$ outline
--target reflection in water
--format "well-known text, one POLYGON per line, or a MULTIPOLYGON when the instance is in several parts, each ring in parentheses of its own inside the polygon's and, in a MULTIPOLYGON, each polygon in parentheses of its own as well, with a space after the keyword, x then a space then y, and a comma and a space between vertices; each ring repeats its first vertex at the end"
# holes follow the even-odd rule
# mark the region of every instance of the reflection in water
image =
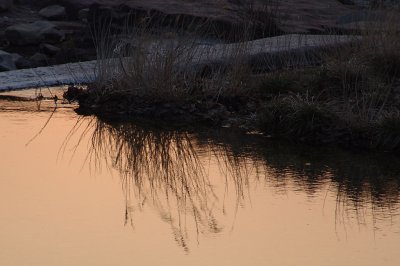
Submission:
POLYGON ((125 223, 134 226, 134 214, 147 205, 157 210, 162 220, 170 224, 174 237, 178 244, 188 251, 188 240, 191 229, 196 234, 216 234, 225 228, 223 221, 228 211, 237 212, 238 208, 251 199, 250 188, 266 182, 273 185, 278 193, 284 193, 288 189, 304 192, 311 197, 323 193, 333 192, 337 194, 335 216, 339 224, 354 219, 361 225, 365 222, 364 213, 371 213, 376 228, 380 227, 377 222, 390 220, 394 214, 398 213, 400 184, 399 179, 400 168, 393 164, 397 159, 381 154, 377 155, 353 154, 332 149, 318 149, 302 146, 298 147, 266 139, 260 136, 239 134, 225 130, 178 130, 139 125, 134 123, 111 123, 93 118, 81 118, 74 129, 88 125, 82 137, 91 134, 87 164, 98 169, 102 167, 101 162, 106 160, 107 166, 117 169, 120 174, 126 199, 125 223), (213 167, 217 167, 225 179, 217 180, 208 174, 213 167), (229 206, 225 200, 229 193, 234 193, 235 205, 229 206))
POLYGON ((125 215, 125 222, 134 226, 134 220, 133 213, 141 208, 146 204, 150 205, 158 211, 162 219, 170 224, 176 241, 186 250, 189 250, 186 243, 188 222, 185 215, 191 215, 196 233, 217 233, 221 230, 214 215, 215 206, 218 199, 197 152, 191 136, 186 132, 150 130, 139 127, 134 124, 125 123, 112 125, 98 120, 91 120, 87 132, 94 126, 91 138, 91 144, 87 158, 90 165, 94 165, 97 169, 101 168, 100 162, 105 159, 108 165, 118 169, 122 182, 127 204, 125 215))

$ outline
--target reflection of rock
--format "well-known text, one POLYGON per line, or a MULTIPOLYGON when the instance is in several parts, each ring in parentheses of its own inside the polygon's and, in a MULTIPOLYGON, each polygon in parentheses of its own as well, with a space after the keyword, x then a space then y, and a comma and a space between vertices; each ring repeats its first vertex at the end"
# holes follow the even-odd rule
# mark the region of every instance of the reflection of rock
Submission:
POLYGON ((38 14, 45 18, 51 20, 57 20, 62 19, 66 17, 66 11, 65 7, 58 5, 54 5, 41 9, 38 14))
POLYGON ((12 55, 6 52, 0 50, 0 71, 4 71, 15 70, 16 68, 13 57, 12 55))
POLYGON ((13 25, 7 28, 5 32, 6 37, 10 42, 11 44, 18 45, 23 45, 36 44, 40 43, 44 41, 51 43, 56 43, 64 40, 65 34, 56 28, 56 27, 53 23, 46 21, 35 21, 37 22, 13 25))
POLYGON ((0 0, 0 11, 3 11, 7 10, 11 8, 13 4, 13 0, 0 0))

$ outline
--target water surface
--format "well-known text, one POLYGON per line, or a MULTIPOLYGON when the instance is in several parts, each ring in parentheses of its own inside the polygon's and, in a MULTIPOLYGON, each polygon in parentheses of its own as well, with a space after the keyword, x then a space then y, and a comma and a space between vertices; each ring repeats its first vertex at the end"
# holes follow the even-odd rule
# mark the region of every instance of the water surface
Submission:
MULTIPOLYGON (((397 158, 386 154, 363 154, 293 145, 270 140, 258 135, 243 135, 228 129, 169 128, 142 122, 130 123, 112 122, 90 117, 81 117, 74 112, 75 105, 57 103, 57 109, 51 99, 41 102, 0 100, 0 265, 259 265, 399 265, 398 247, 400 243, 399 167, 397 158)), ((34 95, 34 91, 27 91, 9 94, 24 97, 34 95)))

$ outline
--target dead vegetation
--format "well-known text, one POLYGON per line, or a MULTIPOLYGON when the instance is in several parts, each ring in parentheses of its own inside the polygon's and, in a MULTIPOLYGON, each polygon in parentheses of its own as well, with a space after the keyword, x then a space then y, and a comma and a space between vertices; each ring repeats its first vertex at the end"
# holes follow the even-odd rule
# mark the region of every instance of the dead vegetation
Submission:
MULTIPOLYGON (((341 46, 313 58, 283 55, 272 62, 262 61, 256 69, 243 60, 243 55, 248 48, 245 42, 237 42, 233 48, 215 51, 204 43, 204 25, 192 24, 190 32, 186 26, 180 30, 166 31, 165 25, 157 25, 152 18, 145 19, 134 27, 126 27, 124 32, 112 35, 106 22, 94 32, 97 41, 98 61, 98 78, 80 98, 81 107, 92 109, 96 112, 130 117, 141 116, 187 122, 204 121, 219 125, 235 126, 240 125, 245 130, 259 130, 274 136, 314 143, 337 143, 341 145, 397 151, 400 147, 397 121, 399 112, 400 68, 400 37, 398 16, 387 13, 385 21, 375 22, 374 27, 359 30, 352 45, 341 46), (218 52, 225 62, 215 64, 210 58, 218 52), (311 62, 320 66, 305 67, 311 62), (300 61, 304 61, 303 67, 298 67, 300 61), (275 67, 264 66, 271 62, 275 67)), ((243 13, 248 16, 249 25, 261 24, 268 30, 269 21, 257 12, 272 16, 273 6, 269 1, 263 8, 253 6, 254 2, 244 2, 243 13)), ((237 41, 248 39, 254 27, 248 26, 231 32, 237 41)))

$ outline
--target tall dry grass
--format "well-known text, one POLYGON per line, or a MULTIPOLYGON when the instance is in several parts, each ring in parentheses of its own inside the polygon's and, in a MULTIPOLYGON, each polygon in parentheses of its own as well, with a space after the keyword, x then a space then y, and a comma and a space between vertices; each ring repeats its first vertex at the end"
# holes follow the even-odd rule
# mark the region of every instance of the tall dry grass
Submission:
POLYGON ((381 148, 387 150, 400 150, 399 140, 400 133, 395 121, 399 119, 400 67, 400 17, 398 11, 386 11, 384 19, 360 24, 355 33, 358 41, 349 46, 330 51, 326 54, 320 67, 268 74, 260 85, 260 89, 273 100, 266 102, 266 106, 260 117, 261 123, 264 130, 291 138, 303 140, 309 142, 330 142, 353 146, 381 148))
POLYGON ((89 90, 95 101, 103 101, 110 97, 139 98, 155 102, 177 102, 193 99, 210 98, 217 99, 222 95, 239 95, 247 92, 244 82, 249 75, 249 67, 242 58, 248 47, 244 40, 252 39, 256 36, 268 36, 277 32, 274 18, 278 14, 272 1, 266 1, 261 4, 257 1, 249 0, 243 0, 236 4, 238 16, 242 21, 228 29, 222 38, 238 43, 233 47, 216 49, 210 46, 215 39, 207 43, 207 36, 214 30, 211 22, 198 20, 179 22, 166 25, 166 18, 153 16, 127 19, 122 31, 116 33, 111 30, 113 22, 108 19, 100 19, 93 30, 98 56, 98 76, 97 81, 89 90), (223 62, 214 62, 217 55, 223 62))

